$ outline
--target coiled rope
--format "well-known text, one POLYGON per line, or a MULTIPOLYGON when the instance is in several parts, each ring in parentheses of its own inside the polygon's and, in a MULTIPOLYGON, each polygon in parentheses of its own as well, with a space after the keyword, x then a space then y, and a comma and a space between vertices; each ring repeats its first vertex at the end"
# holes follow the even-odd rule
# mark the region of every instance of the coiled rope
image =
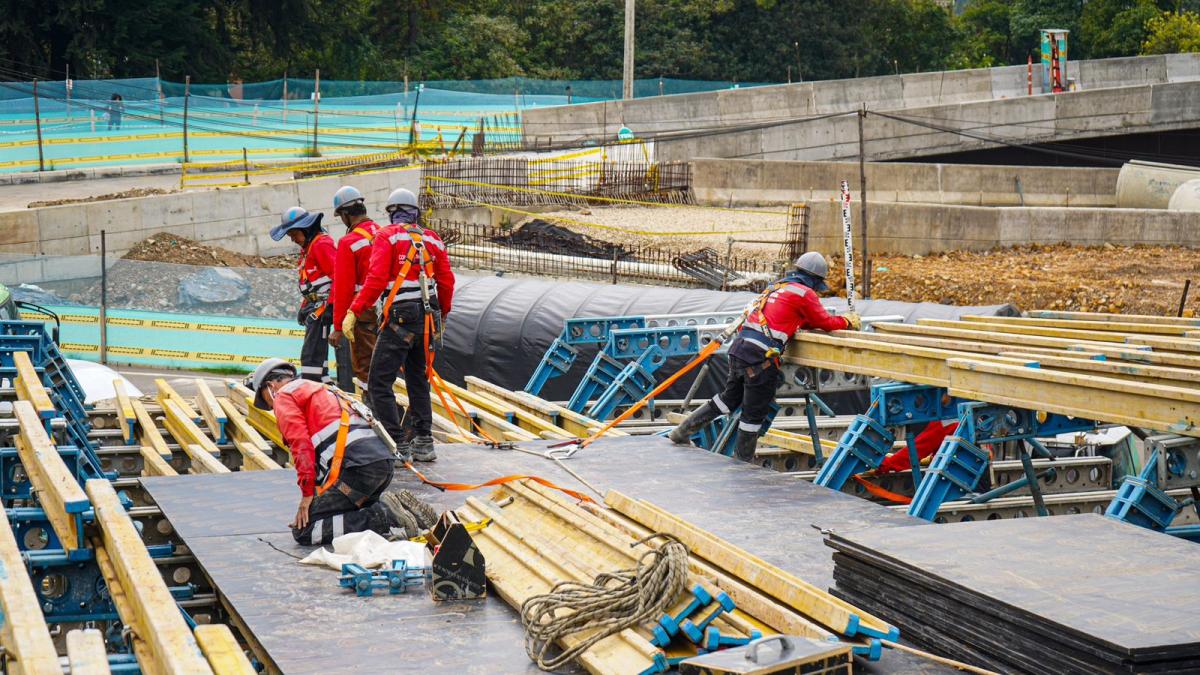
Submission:
POLYGON ((549 593, 529 597, 522 605, 521 614, 526 633, 526 650, 529 658, 544 670, 555 670, 571 661, 600 641, 625 629, 655 620, 667 610, 686 589, 688 578, 688 548, 670 535, 655 533, 630 545, 637 546, 659 537, 668 540, 663 545, 642 555, 635 568, 597 575, 592 585, 570 581, 558 582, 549 593), (595 631, 592 635, 554 656, 548 655, 558 640, 586 631, 595 631))

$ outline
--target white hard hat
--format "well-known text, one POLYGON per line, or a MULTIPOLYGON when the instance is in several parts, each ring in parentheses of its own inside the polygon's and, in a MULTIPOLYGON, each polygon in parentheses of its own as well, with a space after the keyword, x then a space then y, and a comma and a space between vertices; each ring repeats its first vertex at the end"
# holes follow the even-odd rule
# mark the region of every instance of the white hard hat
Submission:
POLYGON ((280 358, 268 358, 259 364, 253 372, 243 383, 255 393, 254 406, 265 410, 265 402, 262 396, 264 382, 271 376, 277 374, 287 374, 294 378, 299 374, 296 367, 287 360, 280 358))
POLYGON ((407 207, 419 210, 418 200, 412 191, 404 188, 398 188, 390 193, 387 199, 385 207, 385 211, 390 213, 401 207, 407 207))
POLYGON ((814 290, 821 292, 828 290, 828 285, 824 282, 829 270, 829 265, 827 261, 821 253, 814 251, 810 251, 803 254, 796 259, 793 266, 798 270, 818 280, 814 290))
POLYGON ((363 202, 364 198, 360 191, 355 187, 346 185, 339 188, 335 193, 333 200, 334 213, 338 214, 341 209, 355 202, 363 202))

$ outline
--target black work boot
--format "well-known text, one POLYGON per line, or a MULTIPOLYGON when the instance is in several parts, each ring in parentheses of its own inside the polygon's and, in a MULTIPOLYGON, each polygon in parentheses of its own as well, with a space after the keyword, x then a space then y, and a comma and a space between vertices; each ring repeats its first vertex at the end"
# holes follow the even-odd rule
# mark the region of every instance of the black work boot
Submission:
POLYGON ((743 461, 753 461, 759 435, 757 431, 751 432, 739 430, 736 438, 734 450, 735 457, 743 461))
POLYGON ((412 440, 409 446, 410 447, 413 459, 419 462, 431 462, 436 460, 437 456, 434 447, 434 439, 430 436, 418 436, 412 440))
POLYGON ((438 513, 433 507, 416 496, 407 490, 402 490, 397 493, 397 498, 399 502, 416 520, 419 526, 424 530, 432 528, 438 522, 438 513))
POLYGON ((379 501, 386 510, 389 517, 389 523, 391 534, 398 539, 407 539, 417 536, 421 532, 421 528, 413 514, 406 510, 398 495, 392 492, 384 492, 379 501))
POLYGON ((668 438, 673 442, 679 445, 691 445, 691 437, 701 429, 722 414, 715 404, 710 400, 692 413, 669 433, 668 438))

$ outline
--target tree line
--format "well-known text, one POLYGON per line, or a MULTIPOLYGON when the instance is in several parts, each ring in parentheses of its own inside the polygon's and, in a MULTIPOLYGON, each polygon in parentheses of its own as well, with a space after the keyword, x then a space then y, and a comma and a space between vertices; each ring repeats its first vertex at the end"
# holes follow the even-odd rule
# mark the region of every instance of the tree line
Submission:
MULTIPOLYGON (((149 3, 138 0, 7 0, 0 16, 0 80, 34 76, 60 80, 68 66, 76 78, 146 77, 159 70, 164 79, 181 81, 186 74, 199 82, 258 81, 290 76, 307 77, 319 67, 323 79, 388 80, 488 79, 515 76, 554 79, 619 79, 621 75, 624 0, 159 0, 149 3)), ((637 76, 752 82, 824 79, 1024 63, 1036 48, 1040 28, 1069 29, 1071 59, 1200 50, 1200 0, 765 0, 637 0, 637 76)))

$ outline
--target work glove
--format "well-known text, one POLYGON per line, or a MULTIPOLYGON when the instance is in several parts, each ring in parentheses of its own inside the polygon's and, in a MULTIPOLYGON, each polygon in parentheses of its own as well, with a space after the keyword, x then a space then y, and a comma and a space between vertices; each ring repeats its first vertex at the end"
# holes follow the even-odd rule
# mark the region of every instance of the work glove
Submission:
POLYGON ((852 311, 842 316, 847 320, 848 325, 848 329, 857 331, 862 329, 862 320, 858 313, 852 311))
POLYGON ((357 317, 352 311, 347 311, 341 325, 341 332, 349 342, 354 342, 354 328, 357 322, 357 317))

